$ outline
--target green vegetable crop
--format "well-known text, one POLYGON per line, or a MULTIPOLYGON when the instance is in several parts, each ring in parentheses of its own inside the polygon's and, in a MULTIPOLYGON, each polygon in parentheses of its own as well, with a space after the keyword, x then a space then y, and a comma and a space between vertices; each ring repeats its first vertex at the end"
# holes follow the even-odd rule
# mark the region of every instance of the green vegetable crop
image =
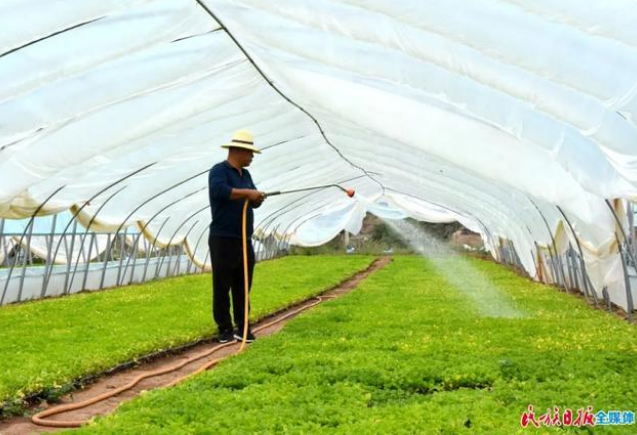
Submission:
POLYGON ((472 259, 448 259, 468 263, 501 292, 520 315, 512 317, 491 317, 477 307, 474 299, 450 283, 449 273, 442 274, 434 265, 442 264, 413 257, 397 257, 394 262, 364 281, 357 290, 339 299, 327 302, 293 320, 279 333, 256 341, 246 352, 223 361, 217 368, 170 389, 153 391, 121 406, 119 411, 84 428, 79 433, 155 434, 336 433, 354 434, 401 433, 447 434, 468 433, 500 434, 533 433, 637 433, 637 426, 548 428, 520 428, 521 415, 531 403, 539 415, 556 406, 576 410, 590 405, 596 410, 637 410, 637 334, 634 326, 606 312, 589 308, 581 299, 529 281, 493 263, 472 259))
MULTIPOLYGON (((211 313, 211 274, 174 278, 99 292, 79 294, 55 299, 32 302, 0 308, 0 407, 4 401, 7 408, 18 406, 24 396, 33 393, 43 393, 44 397, 55 396, 69 389, 68 383, 77 378, 103 371, 146 354, 211 336, 215 333, 211 313)), ((316 258, 302 257, 289 257, 257 264, 252 295, 252 318, 257 319, 324 290, 369 265, 374 258, 361 256, 345 256, 316 258)))

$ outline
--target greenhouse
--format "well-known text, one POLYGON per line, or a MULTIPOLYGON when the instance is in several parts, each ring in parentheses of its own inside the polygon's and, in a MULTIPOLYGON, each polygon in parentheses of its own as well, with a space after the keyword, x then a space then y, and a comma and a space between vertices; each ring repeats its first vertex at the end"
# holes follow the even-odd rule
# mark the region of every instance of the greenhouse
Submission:
POLYGON ((269 0, 5 0, 0 3, 0 409, 0 435, 58 430, 73 433, 493 433, 635 433, 637 404, 637 236, 635 217, 637 194, 637 6, 628 0, 449 0, 445 1, 269 0))

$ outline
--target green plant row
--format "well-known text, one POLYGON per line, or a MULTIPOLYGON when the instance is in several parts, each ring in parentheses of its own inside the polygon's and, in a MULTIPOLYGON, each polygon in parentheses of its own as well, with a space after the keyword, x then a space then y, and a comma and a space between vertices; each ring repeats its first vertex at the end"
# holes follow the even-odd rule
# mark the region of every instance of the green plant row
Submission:
POLYGON ((481 260, 461 258, 428 261, 415 257, 397 257, 395 261, 363 282, 356 291, 322 305, 290 321, 280 333, 258 340, 244 353, 228 358, 212 371, 206 372, 175 388, 153 391, 122 405, 115 414, 97 420, 78 432, 89 434, 201 434, 292 433, 399 434, 406 433, 443 434, 473 433, 496 434, 537 433, 636 433, 636 425, 611 427, 521 428, 519 421, 531 403, 539 415, 555 406, 576 411, 591 405, 595 410, 635 410, 637 406, 637 336, 635 327, 604 311, 591 310, 581 299, 526 280, 495 264, 481 260), (500 301, 514 308, 517 316, 488 316, 467 291, 486 291, 488 285, 500 293, 500 301), (469 267, 482 278, 473 283, 453 278, 453 271, 467 271, 469 267), (455 287, 461 283, 472 289, 455 287))
MULTIPOLYGON (((178 277, 94 293, 83 293, 66 297, 32 302, 0 308, 0 405, 4 402, 5 408, 20 403, 25 396, 34 393, 53 394, 65 385, 77 378, 102 372, 122 363, 156 351, 163 350, 211 336, 216 332, 211 315, 211 274, 178 277)), ((257 264, 253 289, 251 318, 255 320, 325 290, 369 265, 373 257, 355 256, 351 257, 288 257, 257 264)))

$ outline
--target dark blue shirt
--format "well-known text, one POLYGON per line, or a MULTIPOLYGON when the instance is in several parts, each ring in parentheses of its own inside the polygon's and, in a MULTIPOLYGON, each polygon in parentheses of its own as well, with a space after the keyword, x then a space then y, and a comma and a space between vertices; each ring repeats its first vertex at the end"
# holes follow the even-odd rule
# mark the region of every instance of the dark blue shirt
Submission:
MULTIPOLYGON (((209 173, 209 197, 212 217, 212 221, 210 227, 210 235, 215 236, 238 238, 242 238, 242 228, 241 224, 244 199, 233 200, 229 199, 233 188, 242 189, 256 189, 250 174, 246 169, 242 169, 242 174, 226 160, 213 166, 209 173)), ((247 215, 247 237, 250 238, 253 232, 253 210, 251 206, 248 206, 247 215)))

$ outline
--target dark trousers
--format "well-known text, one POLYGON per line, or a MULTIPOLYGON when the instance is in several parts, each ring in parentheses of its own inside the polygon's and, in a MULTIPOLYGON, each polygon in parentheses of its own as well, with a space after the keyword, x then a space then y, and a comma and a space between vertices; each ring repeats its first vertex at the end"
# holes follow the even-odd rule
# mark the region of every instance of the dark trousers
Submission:
MULTIPOLYGON (((230 292, 232 295, 232 302, 235 325, 243 329, 245 304, 244 285, 243 258, 242 239, 214 236, 209 236, 209 244, 212 266, 213 292, 213 318, 220 332, 232 330, 232 319, 230 315, 230 292)), ((255 261, 255 255, 250 239, 247 243, 248 259, 248 289, 250 290, 252 283, 253 272, 255 261)))

